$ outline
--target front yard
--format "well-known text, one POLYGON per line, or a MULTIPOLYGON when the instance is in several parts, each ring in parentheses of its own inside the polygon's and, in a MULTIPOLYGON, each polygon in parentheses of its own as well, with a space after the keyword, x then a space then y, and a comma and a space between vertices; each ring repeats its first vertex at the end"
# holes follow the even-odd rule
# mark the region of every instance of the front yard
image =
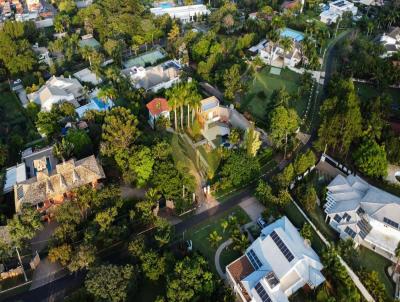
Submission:
MULTIPOLYGON (((250 112, 256 119, 264 120, 269 108, 270 98, 274 90, 285 88, 289 94, 293 95, 298 93, 300 85, 300 75, 288 69, 282 69, 281 74, 279 75, 274 75, 270 73, 270 67, 266 67, 259 72, 256 72, 253 79, 249 84, 249 89, 241 104, 241 110, 250 112)), ((300 117, 302 117, 306 109, 309 95, 307 94, 298 100, 294 100, 290 102, 290 106, 295 109, 300 117)))
MULTIPOLYGON (((236 216, 241 223, 241 224, 245 224, 251 221, 248 215, 238 205, 232 209, 216 217, 211 218, 191 229, 183 235, 185 240, 192 240, 193 244, 193 249, 201 253, 209 262, 213 272, 216 273, 216 270, 214 260, 215 253, 218 247, 214 247, 210 245, 209 238, 209 234, 215 231, 222 237, 222 239, 219 244, 221 244, 229 239, 229 233, 226 229, 225 233, 220 223, 225 220, 230 216, 236 216)), ((221 267, 232 261, 236 258, 239 254, 229 249, 221 254, 221 267)))

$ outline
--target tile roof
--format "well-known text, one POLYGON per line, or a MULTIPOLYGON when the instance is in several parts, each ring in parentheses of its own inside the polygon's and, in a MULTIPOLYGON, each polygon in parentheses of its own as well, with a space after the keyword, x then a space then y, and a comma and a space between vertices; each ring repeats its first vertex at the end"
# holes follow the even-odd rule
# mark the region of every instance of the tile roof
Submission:
POLYGON ((25 203, 29 203, 35 205, 46 200, 47 199, 70 191, 75 188, 85 185, 106 177, 101 166, 93 155, 77 161, 71 160, 57 165, 55 170, 51 173, 48 173, 47 170, 43 171, 37 173, 37 177, 31 178, 14 186, 15 197, 16 203, 20 204, 25 203))
POLYGON ((147 108, 153 116, 156 116, 160 114, 165 111, 170 111, 169 105, 167 100, 163 98, 155 98, 146 105, 147 108))

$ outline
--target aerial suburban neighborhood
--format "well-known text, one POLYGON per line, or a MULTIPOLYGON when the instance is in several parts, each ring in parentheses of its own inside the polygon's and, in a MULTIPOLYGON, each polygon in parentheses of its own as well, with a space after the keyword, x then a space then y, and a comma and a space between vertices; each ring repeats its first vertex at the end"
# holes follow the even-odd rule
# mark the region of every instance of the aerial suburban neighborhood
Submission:
POLYGON ((400 302, 400 0, 152 0, 0 0, 0 301, 143 302, 400 302))

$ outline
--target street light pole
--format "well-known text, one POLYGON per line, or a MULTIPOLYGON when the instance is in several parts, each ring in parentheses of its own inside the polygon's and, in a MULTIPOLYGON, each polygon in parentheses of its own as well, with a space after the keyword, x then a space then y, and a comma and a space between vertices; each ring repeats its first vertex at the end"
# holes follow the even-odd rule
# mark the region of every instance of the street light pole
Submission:
POLYGON ((28 280, 23 266, 19 252, 17 247, 15 247, 16 251, 19 261, 20 264, 24 275, 25 282, 28 282, 28 280))

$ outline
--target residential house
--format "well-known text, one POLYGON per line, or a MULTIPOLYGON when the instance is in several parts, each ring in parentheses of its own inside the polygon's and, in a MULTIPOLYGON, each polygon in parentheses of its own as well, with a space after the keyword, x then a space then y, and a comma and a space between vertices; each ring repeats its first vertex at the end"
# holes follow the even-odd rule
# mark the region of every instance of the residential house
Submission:
POLYGON ((73 78, 69 78, 59 77, 53 76, 37 91, 28 95, 29 100, 36 103, 40 105, 42 111, 50 111, 54 103, 55 104, 65 102, 70 102, 76 107, 80 106, 79 105, 78 101, 83 98, 83 88, 79 81, 73 78))
POLYGON ((133 86, 137 89, 143 88, 144 90, 149 91, 156 93, 161 89, 165 89, 169 88, 180 81, 180 76, 181 66, 178 62, 174 60, 170 60, 159 65, 152 67, 145 68, 143 67, 136 67, 136 66, 122 70, 122 74, 128 78, 133 86))
POLYGON ((26 180, 27 178, 26 168, 25 163, 21 163, 11 167, 7 168, 6 170, 5 177, 5 181, 3 189, 3 193, 5 194, 9 193, 14 190, 14 185, 18 182, 22 182, 26 180))
POLYGON ((32 47, 36 55, 37 55, 39 63, 44 63, 48 65, 49 66, 51 66, 53 63, 52 59, 51 59, 49 50, 45 47, 39 47, 37 43, 32 47))
POLYGON ((326 202, 324 206, 327 221, 331 227, 337 231, 342 239, 350 238, 354 241, 356 245, 362 245, 376 252, 393 261, 396 261, 395 251, 400 240, 400 198, 384 191, 371 185, 358 176, 352 174, 345 176, 338 174, 327 187, 327 195, 326 202))
POLYGON ((35 11, 40 11, 42 7, 42 5, 40 1, 41 0, 27 0, 25 1, 27 6, 27 7, 30 12, 35 11))
POLYGON ((197 118, 200 124, 202 134, 212 148, 215 148, 222 144, 224 139, 230 134, 231 127, 240 128, 238 129, 247 130, 250 126, 250 122, 241 114, 232 107, 234 106, 229 107, 221 106, 219 100, 214 96, 204 99, 200 103, 200 109, 197 114, 197 118))
POLYGON ((284 216, 273 223, 262 229, 260 237, 255 240, 247 249, 244 255, 231 263, 226 268, 227 278, 229 283, 233 288, 240 301, 247 302, 289 302, 288 298, 298 290, 303 287, 314 289, 324 282, 325 279, 321 272, 323 266, 317 254, 310 246, 309 242, 305 241, 287 217, 284 216))
POLYGON ((170 108, 166 99, 162 98, 155 98, 146 105, 147 108, 149 112, 149 119, 148 121, 150 125, 154 130, 155 128, 156 122, 158 118, 163 117, 170 119, 170 108))
POLYGON ((296 0, 291 1, 287 0, 282 3, 280 7, 282 11, 286 12, 287 11, 292 11, 296 10, 301 12, 304 5, 304 1, 296 0))
POLYGON ((393 27, 386 35, 386 33, 381 36, 379 40, 381 45, 385 48, 385 53, 381 56, 384 57, 389 57, 396 53, 400 51, 400 27, 393 27))
POLYGON ((330 2, 326 8, 321 12, 320 17, 321 22, 328 24, 335 23, 339 20, 338 19, 342 17, 344 13, 350 13, 354 16, 356 15, 358 10, 354 3, 350 2, 346 0, 335 0, 337 1, 330 2))
POLYGON ((201 16, 210 14, 210 12, 205 5, 201 4, 197 5, 193 5, 173 7, 173 6, 168 7, 162 6, 149 9, 151 13, 157 16, 161 16, 162 15, 167 14, 173 19, 179 19, 183 23, 187 23, 191 22, 196 21, 196 17, 200 17, 201 16))
POLYGON ((40 160, 45 158, 48 172, 52 172, 56 167, 58 161, 54 155, 53 150, 54 146, 53 145, 38 149, 28 148, 23 151, 21 155, 21 161, 26 165, 26 170, 27 178, 35 177, 37 173, 34 163, 36 160, 40 160))
POLYGON ((71 196, 72 190, 81 186, 90 184, 95 188, 99 181, 105 177, 104 170, 93 155, 76 161, 74 159, 58 164, 53 171, 49 172, 47 162, 45 157, 34 161, 34 165, 36 172, 36 176, 14 185, 14 195, 16 212, 20 211, 23 205, 35 206, 41 213, 51 216, 52 211, 54 206, 63 203, 63 201, 71 196))
POLYGON ((88 68, 85 68, 73 74, 74 77, 78 79, 81 83, 89 83, 95 86, 101 84, 103 80, 88 68))

